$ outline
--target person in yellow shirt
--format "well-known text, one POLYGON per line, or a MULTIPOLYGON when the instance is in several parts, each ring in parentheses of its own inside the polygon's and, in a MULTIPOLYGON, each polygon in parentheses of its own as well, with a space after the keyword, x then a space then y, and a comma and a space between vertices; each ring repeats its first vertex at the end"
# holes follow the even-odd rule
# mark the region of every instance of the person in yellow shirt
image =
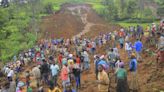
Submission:
POLYGON ((99 70, 98 75, 98 82, 97 80, 98 85, 98 89, 99 91, 97 92, 108 92, 109 79, 108 75, 103 68, 103 66, 102 65, 98 65, 98 72, 99 70))

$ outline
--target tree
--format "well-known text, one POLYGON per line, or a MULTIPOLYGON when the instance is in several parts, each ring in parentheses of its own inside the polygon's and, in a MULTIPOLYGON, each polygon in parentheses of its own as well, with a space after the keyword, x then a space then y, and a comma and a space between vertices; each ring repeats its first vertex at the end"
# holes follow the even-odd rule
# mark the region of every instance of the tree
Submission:
POLYGON ((118 17, 117 13, 117 9, 116 8, 113 0, 104 0, 103 3, 106 8, 107 9, 102 10, 105 12, 103 12, 105 19, 110 21, 113 20, 117 19, 118 17))
POLYGON ((127 9, 127 13, 129 18, 133 18, 133 16, 135 13, 137 9, 137 4, 134 0, 130 0, 128 3, 127 9))

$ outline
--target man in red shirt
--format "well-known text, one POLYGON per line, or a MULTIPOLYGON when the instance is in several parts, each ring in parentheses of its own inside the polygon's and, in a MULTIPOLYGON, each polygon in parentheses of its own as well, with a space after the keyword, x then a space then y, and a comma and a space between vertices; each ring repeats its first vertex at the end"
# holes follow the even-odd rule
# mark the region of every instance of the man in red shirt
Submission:
POLYGON ((81 63, 80 58, 77 54, 76 59, 76 64, 80 65, 80 61, 81 63))

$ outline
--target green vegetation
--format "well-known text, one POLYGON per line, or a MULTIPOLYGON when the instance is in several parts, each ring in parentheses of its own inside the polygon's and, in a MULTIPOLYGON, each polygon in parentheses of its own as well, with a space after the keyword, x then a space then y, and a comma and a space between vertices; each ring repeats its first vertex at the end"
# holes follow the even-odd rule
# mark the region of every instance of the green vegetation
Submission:
MULTIPOLYGON (((146 1, 140 0, 44 0, 44 4, 47 5, 45 4, 51 3, 52 6, 54 11, 56 11, 60 10, 61 7, 59 6, 65 3, 86 3, 92 5, 92 8, 101 16, 106 20, 109 21, 125 21, 134 23, 135 22, 147 22, 147 23, 155 21, 157 17, 156 14, 157 13, 158 16, 163 16, 163 9, 164 1, 162 0, 144 0, 146 1), (151 4, 155 3, 159 6, 158 10, 154 14, 154 10, 149 7, 149 5, 148 6, 144 6, 144 3, 149 3, 152 8, 151 4)), ((154 5, 153 7, 155 7, 154 5)))
MULTIPOLYGON (((147 26, 148 25, 152 25, 152 23, 129 23, 121 21, 117 22, 115 22, 115 23, 127 28, 130 26, 134 26, 141 25, 145 30, 147 26)), ((158 21, 153 22, 157 24, 160 22, 158 21)))
MULTIPOLYGON (((28 49, 34 45, 37 38, 34 33, 33 30, 29 31, 28 28, 28 27, 32 25, 31 23, 32 21, 32 17, 36 17, 34 18, 36 19, 40 17, 37 15, 33 16, 32 10, 32 6, 29 2, 29 4, 20 5, 16 2, 12 3, 11 3, 9 7, 5 8, 0 7, 0 15, 1 13, 0 20, 0 61, 6 61, 10 59, 15 55, 16 55, 22 50, 28 49)), ((36 14, 37 14, 36 10, 35 13, 36 14)), ((37 4, 36 6, 38 7, 37 4)))

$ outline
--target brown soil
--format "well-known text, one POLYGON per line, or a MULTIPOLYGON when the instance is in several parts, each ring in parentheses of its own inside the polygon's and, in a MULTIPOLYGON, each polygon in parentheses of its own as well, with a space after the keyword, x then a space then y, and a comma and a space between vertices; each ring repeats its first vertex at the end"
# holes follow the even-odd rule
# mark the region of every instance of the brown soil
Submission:
MULTIPOLYGON (((119 30, 120 26, 118 25, 107 24, 104 20, 99 17, 90 7, 89 5, 79 5, 65 4, 59 13, 54 15, 48 16, 44 18, 42 24, 41 23, 41 27, 43 34, 44 32, 43 37, 46 37, 45 34, 47 29, 48 34, 47 38, 48 37, 51 37, 53 33, 55 38, 61 37, 66 38, 70 38, 75 35, 83 31, 87 31, 86 33, 82 34, 84 37, 88 37, 92 38, 99 35, 101 33, 107 33, 111 31, 118 30, 119 30), (68 8, 72 8, 83 7, 83 6, 87 8, 82 10, 82 14, 87 14, 87 21, 85 25, 79 16, 75 15, 72 15, 70 11, 68 11, 68 8), (88 23, 94 24, 86 28, 85 28, 87 24, 88 23), (89 13, 88 11, 89 9, 89 13)), ((144 61, 139 63, 138 68, 138 79, 140 90, 139 92, 159 92, 160 90, 164 90, 164 86, 163 88, 164 82, 164 68, 161 68, 161 69, 157 71, 156 68, 156 61, 155 56, 151 56, 147 53, 149 52, 143 52, 145 53, 141 56, 144 58, 144 61)), ((98 92, 97 89, 97 84, 93 81, 97 80, 95 78, 93 62, 93 57, 91 57, 91 71, 90 69, 89 73, 83 73, 82 76, 82 87, 80 90, 80 92, 98 92)), ((128 69, 128 63, 129 61, 127 57, 126 59, 126 54, 124 50, 120 50, 121 58, 127 65, 126 66, 127 71, 128 69)), ((97 53, 101 54, 105 54, 107 49, 111 44, 112 43, 108 43, 108 44, 98 49, 97 53)), ((116 84, 114 81, 114 78, 112 78, 111 81, 111 92, 115 92, 115 88, 116 84)), ((152 51, 156 50, 155 49, 154 47, 149 49, 152 51)), ((128 82, 130 81, 131 77, 129 76, 130 74, 128 76, 128 82)))
MULTIPOLYGON (((65 4, 67 5, 63 5, 63 7, 59 13, 45 17, 43 19, 40 26, 41 30, 41 37, 44 38, 48 39, 51 38, 71 38, 81 32, 86 30, 87 29, 87 32, 84 34, 83 35, 87 37, 93 37, 97 36, 101 33, 106 33, 112 31, 117 30, 121 27, 118 25, 113 25, 105 23, 103 19, 102 19, 91 9, 89 5, 79 5, 65 4), (72 15, 72 11, 69 11, 68 8, 78 8, 79 10, 79 6, 82 7, 87 7, 84 9, 82 9, 82 14, 87 14, 87 21, 85 25, 83 22, 80 16, 76 15, 72 15), (90 27, 85 29, 85 26, 89 23, 95 24, 91 26, 88 26, 90 27), (88 8, 89 10, 89 11, 87 10, 88 8)), ((157 71, 156 68, 156 61, 155 56, 151 56, 146 53, 143 53, 145 54, 141 56, 144 58, 144 61, 140 63, 139 62, 138 71, 138 79, 140 87, 140 91, 138 92, 159 92, 160 90, 164 90, 164 68, 161 68, 161 69, 157 71)), ((97 89, 97 84, 93 81, 97 80, 95 78, 93 60, 93 56, 91 56, 91 71, 90 69, 89 73, 85 72, 82 74, 82 87, 79 92, 98 92, 97 89)), ((129 61, 127 57, 126 59, 126 54, 124 50, 120 50, 121 55, 121 59, 127 64, 126 67, 128 70, 128 63, 129 61)), ((105 54, 107 50, 106 48, 108 48, 111 44, 112 43, 108 43, 108 44, 100 48, 99 48, 97 52, 100 54, 105 54)), ((111 92, 115 92, 115 88, 116 84, 114 81, 114 78, 111 78, 111 92)), ((131 78, 130 78, 128 74, 128 80, 129 82, 131 78)))

